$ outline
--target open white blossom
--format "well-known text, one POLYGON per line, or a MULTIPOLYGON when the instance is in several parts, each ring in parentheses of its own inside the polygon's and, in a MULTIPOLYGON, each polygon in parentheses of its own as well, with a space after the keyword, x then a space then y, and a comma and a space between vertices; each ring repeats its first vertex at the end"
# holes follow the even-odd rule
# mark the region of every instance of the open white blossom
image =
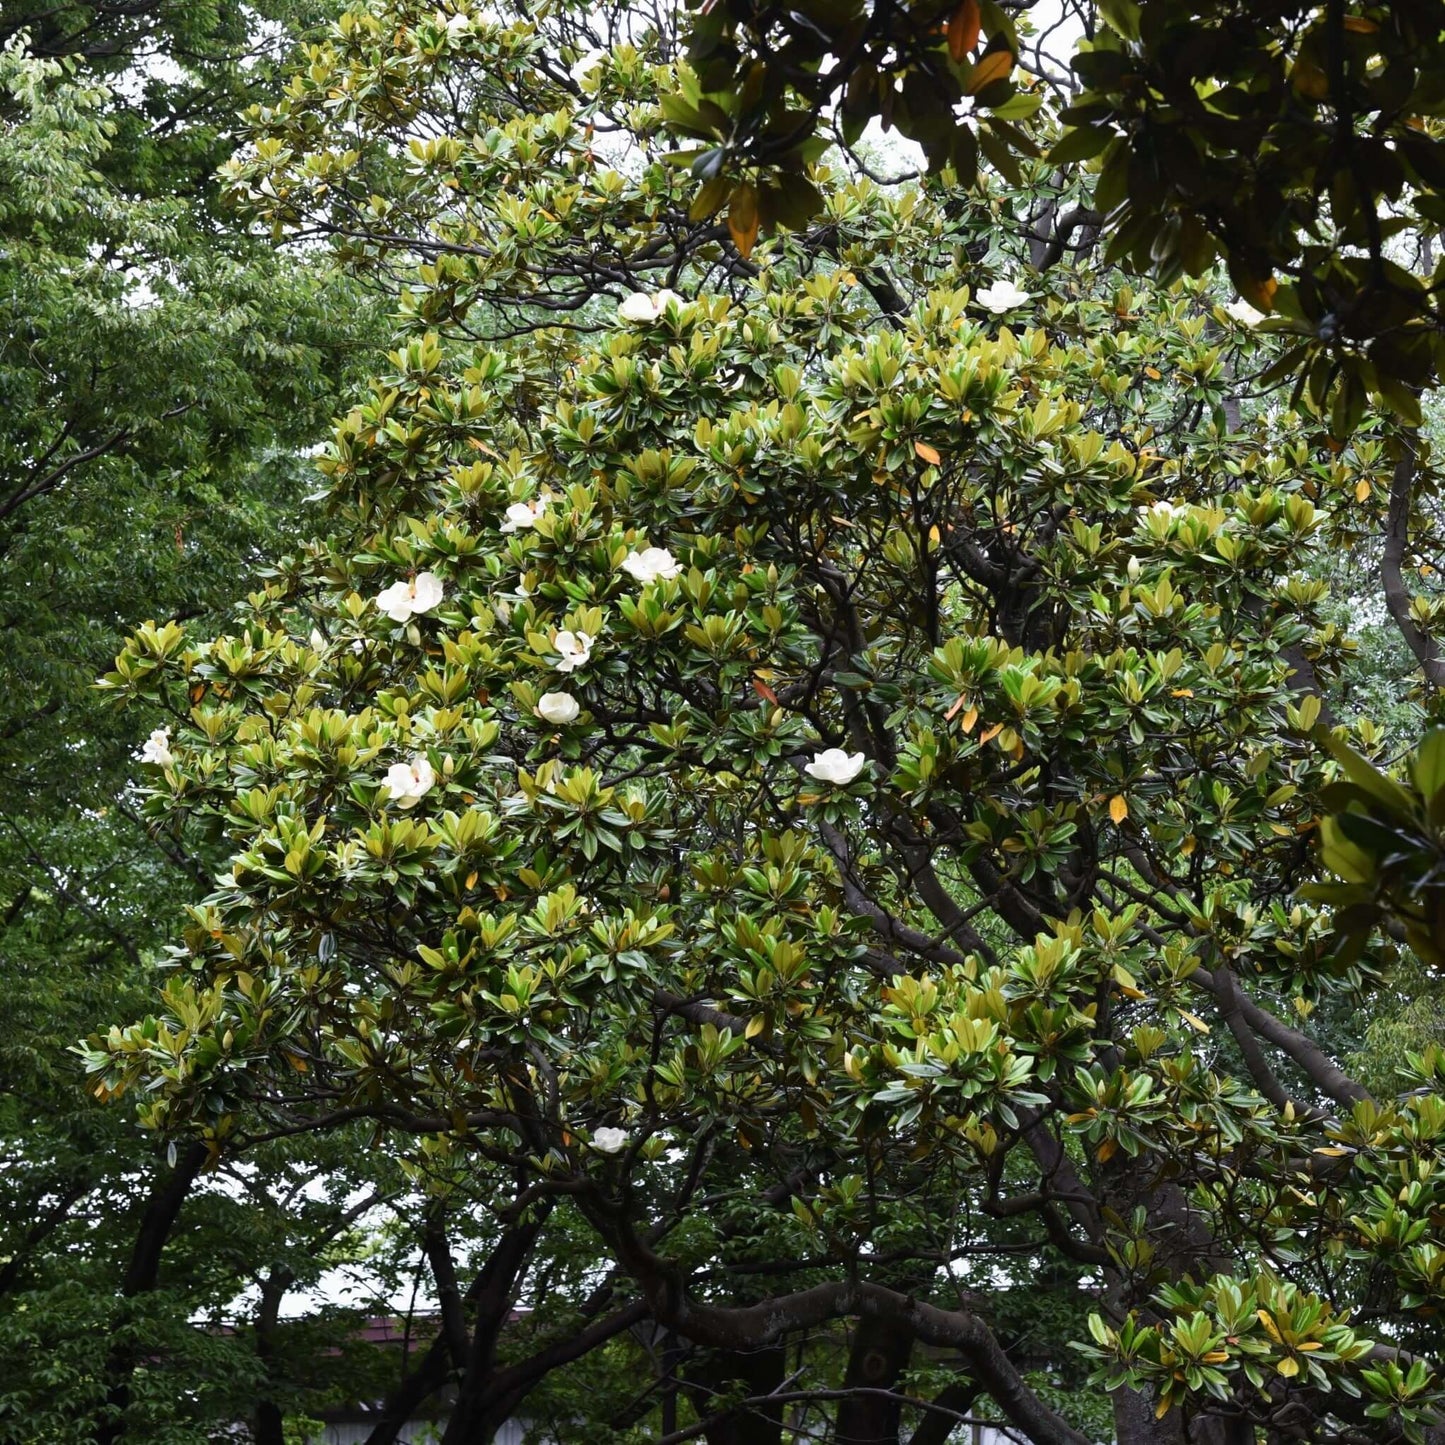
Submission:
POLYGON ((659 579, 671 579, 679 575, 681 569, 679 564, 667 548, 649 547, 639 551, 633 551, 622 562, 621 569, 645 586, 659 579))
POLYGON ((1023 290, 1010 280, 1001 280, 980 289, 975 293, 975 301, 994 314, 1003 314, 1022 305, 1030 299, 1030 294, 1023 290))
POLYGON ((628 1132, 620 1128, 609 1126, 603 1126, 593 1131, 591 1138, 591 1146, 595 1151, 606 1154, 617 1154, 627 1147, 629 1140, 628 1132))
POLYGON ((553 646, 561 659, 555 666, 559 672, 571 672, 585 665, 590 657, 595 638, 583 631, 562 630, 558 632, 553 640, 553 646))
POLYGON ((440 603, 444 596, 442 581, 431 571, 423 571, 409 581, 397 582, 376 596, 375 605, 395 622, 404 623, 416 615, 426 612, 440 603))
POLYGON ((141 750, 139 756, 142 762, 163 767, 169 766, 173 761, 173 756, 169 748, 170 728, 161 727, 151 732, 141 750))
POLYGON ((620 321, 637 324, 646 324, 655 321, 663 314, 670 303, 685 304, 684 299, 671 290, 665 289, 653 295, 639 292, 630 294, 618 307, 617 315, 620 321))
POLYGON ((429 760, 424 756, 418 756, 409 763, 395 763, 388 769, 385 782, 393 800, 403 809, 414 807, 436 782, 435 772, 429 760))
POLYGON ((805 765, 804 771, 816 779, 839 785, 845 785, 853 781, 867 764, 864 752, 850 754, 840 748, 829 748, 815 753, 811 762, 805 765))
POLYGON ((1186 516, 1189 511, 1188 507, 1173 504, 1165 500, 1160 500, 1147 507, 1140 507, 1138 510, 1141 521, 1147 521, 1152 518, 1157 518, 1167 522, 1173 522, 1186 516))
POLYGON ((549 723, 564 725, 575 721, 580 713, 580 705, 574 696, 564 692, 550 692, 544 694, 539 698, 535 708, 536 715, 549 723))
POLYGON ((546 510, 549 498, 545 494, 532 503, 516 502, 509 506, 499 530, 504 533, 510 533, 535 527, 537 521, 546 510))
POLYGON ((1242 298, 1236 300, 1224 306, 1224 310, 1233 320, 1242 325, 1251 328, 1256 326, 1266 319, 1266 313, 1258 310, 1242 298))

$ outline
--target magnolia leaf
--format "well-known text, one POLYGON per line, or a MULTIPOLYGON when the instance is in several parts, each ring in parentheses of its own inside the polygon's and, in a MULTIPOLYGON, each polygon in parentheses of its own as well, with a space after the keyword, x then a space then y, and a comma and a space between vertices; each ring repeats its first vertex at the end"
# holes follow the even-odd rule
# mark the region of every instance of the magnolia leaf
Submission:
POLYGON ((1012 71, 1015 61, 1014 55, 1008 49, 1002 48, 988 53, 975 65, 969 75, 965 88, 965 95, 974 96, 993 82, 1006 78, 1012 71))
POLYGON ((947 31, 947 42, 950 55, 955 62, 961 63, 977 44, 981 26, 981 12, 978 0, 962 0, 948 22, 947 31))
POLYGON ((744 182, 737 185, 732 191, 727 223, 734 244, 743 260, 749 258, 756 242, 759 230, 758 192, 751 183, 744 182))

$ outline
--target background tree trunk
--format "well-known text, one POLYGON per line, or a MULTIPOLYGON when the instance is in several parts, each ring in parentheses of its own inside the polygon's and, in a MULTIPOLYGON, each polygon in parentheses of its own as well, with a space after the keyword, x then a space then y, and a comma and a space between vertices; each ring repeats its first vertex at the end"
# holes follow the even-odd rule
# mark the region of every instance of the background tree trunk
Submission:
MULTIPOLYGON (((909 1361, 914 1341, 911 1333, 892 1322, 866 1317, 859 1320, 854 1334, 844 1386, 889 1392, 895 1388, 909 1361)), ((867 1394, 844 1400, 839 1409, 836 1436, 837 1445, 898 1445, 902 1399, 879 1394, 867 1394)))
MULTIPOLYGON (((785 1376, 786 1349, 781 1343, 746 1352, 709 1352, 689 1367, 683 1385, 695 1410, 704 1418, 715 1408, 719 1394, 741 1392, 748 1397, 764 1396, 778 1389, 785 1376)), ((728 1412, 709 1423, 704 1438, 707 1445, 782 1445, 783 1409, 782 1404, 728 1412)))

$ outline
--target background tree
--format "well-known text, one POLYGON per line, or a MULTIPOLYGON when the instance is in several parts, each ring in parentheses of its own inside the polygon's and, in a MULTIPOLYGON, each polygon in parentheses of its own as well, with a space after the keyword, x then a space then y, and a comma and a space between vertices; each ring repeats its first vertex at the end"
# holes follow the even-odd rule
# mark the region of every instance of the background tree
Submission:
POLYGON ((0 948, 5 962, 0 1034, 0 1439, 90 1440, 105 1420, 88 1412, 129 1389, 120 1362, 164 1350, 187 1362, 188 1389, 154 1372, 131 1392, 135 1429, 149 1439, 195 1439, 247 1409, 254 1370, 233 1342, 200 1336, 187 1320, 223 1291, 195 1265, 213 1255, 216 1235, 185 1203, 204 1155, 180 1150, 172 1164, 125 1120, 83 1102, 69 1042, 151 987, 146 965, 168 914, 198 887, 208 860, 148 839, 130 785, 136 741, 92 688, 123 619, 141 614, 204 617, 229 593, 238 559, 256 563, 291 524, 307 481, 298 453, 321 433, 340 385, 371 348, 375 320, 351 281, 253 242, 225 218, 213 172, 232 146, 233 110, 271 75, 266 45, 286 47, 286 24, 307 14, 289 6, 0 6, 0 337, 0 557, 0 611, 8 641, 0 661, 0 948), (162 1267, 161 1250, 183 1216, 194 1231, 174 1270, 162 1267))

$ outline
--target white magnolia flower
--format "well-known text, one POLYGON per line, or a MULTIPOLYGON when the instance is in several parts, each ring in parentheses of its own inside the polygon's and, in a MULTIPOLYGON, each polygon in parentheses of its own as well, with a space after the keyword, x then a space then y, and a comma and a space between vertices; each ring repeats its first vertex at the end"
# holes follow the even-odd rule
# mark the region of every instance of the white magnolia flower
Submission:
POLYGON ((621 564, 622 569, 645 586, 659 579, 671 579, 679 575, 680 565, 667 548, 649 547, 639 551, 632 551, 621 564))
POLYGON ((591 1146, 595 1151, 606 1154, 617 1154, 627 1147, 629 1140, 628 1132, 620 1128, 609 1126, 603 1126, 593 1131, 591 1138, 591 1146))
POLYGON ((631 294, 618 306, 617 313, 619 320, 632 323, 645 323, 653 321, 657 313, 652 298, 644 293, 637 292, 631 294))
POLYGON ((534 503, 520 502, 511 504, 507 509, 504 520, 499 530, 504 533, 510 533, 535 527, 537 521, 545 511, 549 498, 545 495, 538 498, 534 503))
POLYGON ((326 647, 326 639, 318 628, 313 628, 310 633, 308 641, 311 648, 317 652, 323 652, 326 647))
POLYGON ((170 729, 163 726, 151 732, 141 750, 139 756, 142 762, 163 767, 170 766, 174 759, 169 747, 170 729))
POLYGON ((1022 305, 1030 299, 1030 293, 1025 292, 1011 280, 1000 280, 987 287, 980 288, 975 295, 975 300, 994 314, 1003 314, 1022 305))
POLYGON ((375 605, 396 623, 408 622, 412 616, 426 612, 440 603, 444 595, 442 581, 432 572, 424 571, 408 582, 397 582, 376 596, 375 605))
POLYGON ((414 807, 436 782, 433 766, 425 756, 418 756, 409 763, 396 763, 389 768, 385 782, 393 800, 403 809, 414 807))
POLYGON ((1241 325, 1252 328, 1266 319, 1266 313, 1259 311, 1241 297, 1223 307, 1227 315, 1241 325))
POLYGON ((617 315, 620 321, 637 324, 645 324, 653 322, 663 315, 670 303, 686 304, 683 298, 671 290, 665 289, 653 295, 639 292, 630 294, 618 307, 617 315))
POLYGON ((535 708, 536 714, 547 722, 559 725, 564 725, 575 721, 580 713, 580 705, 571 694, 564 692, 550 692, 544 694, 539 698, 535 708))
POLYGON ((1186 516, 1189 510, 1187 507, 1173 504, 1165 500, 1159 500, 1150 506, 1139 508, 1139 515, 1142 520, 1147 522, 1150 518, 1157 518, 1167 522, 1172 522, 1186 516))
POLYGON ((815 753, 812 761, 805 765, 804 771, 819 780, 844 786, 853 781, 866 765, 865 753, 861 752, 850 754, 840 748, 830 748, 815 753))
POLYGON ((561 672, 571 672, 585 665, 589 659, 596 638, 584 632, 580 631, 563 630, 558 632, 553 641, 553 647, 560 657, 560 661, 556 665, 556 669, 561 672))

